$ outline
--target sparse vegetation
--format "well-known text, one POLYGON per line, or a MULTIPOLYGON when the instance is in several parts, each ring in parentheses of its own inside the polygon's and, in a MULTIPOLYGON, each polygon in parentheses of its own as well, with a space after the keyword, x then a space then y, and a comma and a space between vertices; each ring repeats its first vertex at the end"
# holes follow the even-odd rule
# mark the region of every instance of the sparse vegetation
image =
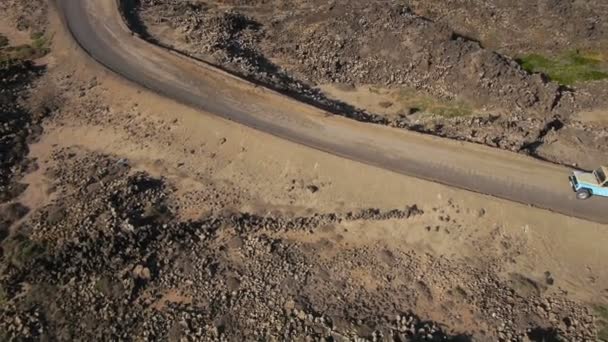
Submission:
POLYGON ((44 34, 45 33, 37 31, 39 32, 35 32, 31 33, 30 37, 32 40, 36 40, 40 39, 44 37, 44 34))
POLYGON ((30 60, 40 58, 44 56, 50 52, 48 36, 38 32, 31 35, 32 40, 31 44, 24 44, 16 46, 9 46, 6 37, 0 35, 0 63, 5 63, 14 60, 30 60))
POLYGON ((598 337, 599 339, 604 341, 608 341, 608 306, 597 305, 595 308, 596 313, 598 317, 598 323, 597 321, 598 329, 598 337))
POLYGON ((398 100, 403 107, 409 108, 410 113, 422 112, 447 118, 451 118, 472 115, 473 111, 472 107, 466 102, 458 100, 444 100, 435 98, 427 95, 423 95, 410 89, 402 89, 397 95, 398 100))
MULTIPOLYGON (((49 41, 46 36, 42 33, 40 32, 36 32, 31 35, 32 43, 31 45, 36 49, 48 49, 48 46, 49 41)), ((46 51, 48 54, 48 50, 46 51)))
POLYGON ((564 85, 572 85, 581 82, 597 80, 608 78, 608 69, 601 53, 587 52, 589 53, 570 52, 559 56, 552 58, 537 54, 532 54, 526 55, 518 59, 518 61, 523 69, 531 73, 539 72, 544 74, 552 80, 564 85))

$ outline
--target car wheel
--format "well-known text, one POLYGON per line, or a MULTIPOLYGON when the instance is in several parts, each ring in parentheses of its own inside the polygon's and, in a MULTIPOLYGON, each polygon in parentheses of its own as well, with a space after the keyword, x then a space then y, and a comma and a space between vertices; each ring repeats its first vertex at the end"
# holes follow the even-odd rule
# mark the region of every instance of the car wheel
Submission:
POLYGON ((576 194, 577 199, 581 200, 585 200, 592 196, 591 195, 590 191, 585 189, 580 189, 582 190, 578 190, 576 194))

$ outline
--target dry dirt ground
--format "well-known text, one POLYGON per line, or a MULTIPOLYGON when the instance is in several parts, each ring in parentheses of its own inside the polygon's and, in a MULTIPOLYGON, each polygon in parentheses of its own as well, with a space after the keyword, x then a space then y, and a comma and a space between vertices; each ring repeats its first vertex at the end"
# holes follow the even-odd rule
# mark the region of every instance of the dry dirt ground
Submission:
MULTIPOLYGON (((0 296, 0 340, 310 340, 343 341, 359 339, 382 341, 592 341, 607 337, 608 312, 607 227, 488 197, 417 180, 304 148, 214 117, 154 95, 112 75, 85 57, 68 37, 51 8, 45 34, 52 38, 51 53, 37 61, 1 67, 2 170, 0 296)), ((10 37, 30 37, 16 32, 20 19, 15 15, 0 26, 0 33, 10 37)), ((21 13, 20 1, 8 5, 11 14, 21 13)), ((45 2, 27 2, 38 9, 45 2)))
POLYGON ((594 56, 590 63, 598 63, 608 70, 608 31, 604 19, 608 11, 603 1, 542 0, 450 1, 255 0, 188 0, 125 0, 132 28, 151 41, 181 51, 328 109, 335 113, 363 121, 413 130, 527 153, 556 162, 591 168, 607 161, 608 132, 605 120, 608 114, 608 80, 600 80, 561 86, 542 75, 527 73, 515 60, 529 53, 560 56, 577 51, 582 56, 594 56))

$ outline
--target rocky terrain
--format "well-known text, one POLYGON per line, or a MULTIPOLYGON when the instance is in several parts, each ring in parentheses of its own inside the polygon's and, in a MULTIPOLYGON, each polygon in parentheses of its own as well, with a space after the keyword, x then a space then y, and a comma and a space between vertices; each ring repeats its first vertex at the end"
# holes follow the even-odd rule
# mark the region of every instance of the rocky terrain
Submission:
MULTIPOLYGON (((600 4, 571 9, 561 0, 559 6, 539 5, 539 11, 551 11, 552 26, 538 24, 545 33, 567 22, 576 22, 555 41, 547 41, 526 32, 520 33, 521 40, 529 39, 527 49, 511 47, 502 54, 484 46, 487 37, 462 29, 473 2, 413 2, 409 5, 396 1, 365 2, 361 1, 204 1, 143 0, 136 2, 125 2, 127 17, 135 31, 153 41, 215 64, 249 78, 319 105, 337 114, 363 121, 393 126, 532 154, 561 163, 590 165, 590 160, 566 149, 577 148, 577 138, 597 157, 605 154, 607 131, 605 126, 579 120, 573 113, 606 107, 606 82, 600 80, 598 86, 583 84, 580 91, 551 82, 541 74, 531 74, 521 68, 515 58, 524 52, 551 50, 543 44, 534 50, 536 40, 554 46, 567 39, 572 47, 584 35, 591 37, 584 47, 599 49, 606 36, 605 30, 596 18, 606 9, 600 4), (417 92, 452 104, 447 113, 429 110, 416 105, 402 106, 394 99, 385 99, 373 93, 381 107, 391 107, 391 114, 321 91, 319 87, 332 83, 347 89, 358 89, 369 85, 392 89, 413 89, 417 92), (557 142, 566 148, 540 148, 557 142), (576 15, 582 15, 583 20, 568 20, 576 15), (546 137, 554 131, 553 139, 546 137), (410 115, 421 112, 428 115, 410 115)), ((513 27, 519 17, 517 10, 526 7, 513 1, 494 6, 489 3, 473 11, 476 22, 466 24, 473 27, 486 27, 474 24, 495 16, 506 17, 495 22, 495 31, 501 31, 501 23, 513 27)), ((508 40, 495 38, 500 49, 508 40)), ((527 14, 528 23, 536 18, 527 14)))
MULTIPOLYGON (((422 185, 390 173, 281 142, 213 118, 120 82, 77 52, 57 22, 41 0, 0 2, 9 22, 0 22, 0 33, 11 37, 0 50, 7 58, 0 68, 0 341, 111 340, 182 341, 302 340, 344 341, 595 341, 608 338, 608 315, 604 249, 588 251, 606 240, 605 227, 427 183, 422 185), (34 50, 28 59, 14 59, 14 36, 39 42, 38 31, 54 38, 49 57, 34 50)), ((204 38, 222 46, 204 50, 221 63, 249 66, 263 30, 231 10, 200 24, 204 27, 223 27, 218 31, 204 31, 204 38), (237 52, 250 41, 251 51, 237 52)), ((455 118, 471 129, 513 130, 533 141, 536 135, 549 137, 563 130, 562 121, 540 117, 510 123, 502 118, 455 118)), ((314 97, 378 123, 418 129, 393 118, 367 113, 330 99, 292 75, 272 72, 263 76, 287 87, 296 87, 314 97)), ((167 16, 158 20, 175 20, 183 13, 206 13, 196 6, 142 1, 141 6, 164 6, 167 16)), ((400 12, 394 7, 373 8, 392 18, 406 18, 407 25, 434 26, 408 11, 400 12)), ((548 95, 559 88, 514 69, 512 76, 548 95)), ((456 38, 444 43, 478 51, 469 41, 456 38)), ((340 76, 318 72, 318 82, 340 76)), ((542 109, 540 98, 524 105, 542 109)), ((261 76, 254 64, 250 73, 261 76)), ((238 6, 255 4, 244 0, 238 6)))
POLYGON ((44 113, 33 113, 28 110, 21 101, 24 94, 26 94, 33 79, 39 76, 43 70, 32 65, 31 61, 11 61, 0 66, 0 111, 2 115, 0 119, 0 149, 1 153, 0 162, 0 190, 1 196, 0 201, 4 202, 13 198, 21 192, 22 188, 15 180, 22 173, 28 169, 29 165, 25 157, 28 152, 27 144, 41 131, 40 122, 41 117, 44 113))
POLYGON ((606 36, 608 32, 608 24, 602 19, 608 15, 608 7, 603 2, 583 2, 559 0, 520 1, 506 1, 498 2, 451 0, 442 2, 414 0, 410 2, 413 9, 422 16, 448 25, 464 36, 482 42, 485 46, 511 56, 516 56, 524 52, 547 52, 559 53, 567 49, 591 49, 606 48, 606 36))
POLYGON ((0 9, 4 15, 4 19, 8 20, 13 27, 22 32, 42 32, 46 26, 48 17, 48 6, 46 0, 28 0, 24 1, 18 0, 4 0, 0 5, 0 9))
POLYGON ((18 336, 22 338, 71 340, 78 338, 100 340, 119 339, 170 340, 296 339, 303 338, 343 340, 353 339, 411 341, 469 341, 472 337, 506 341, 543 341, 560 336, 568 340, 591 340, 595 336, 594 319, 590 310, 559 296, 541 296, 548 285, 515 276, 510 284, 499 280, 500 259, 488 260, 479 268, 463 261, 371 246, 346 248, 334 254, 329 244, 298 241, 293 235, 313 236, 322 231, 341 231, 347 222, 398 220, 405 228, 409 219, 426 214, 415 206, 384 212, 372 209, 346 213, 323 213, 307 217, 261 216, 233 213, 187 221, 176 220, 170 183, 141 172, 133 172, 126 161, 75 149, 56 151, 48 175, 53 181, 56 200, 29 216, 16 233, 3 241, 1 281, 4 301, 0 314, 0 327, 5 341, 18 336), (455 331, 445 322, 432 322, 411 312, 412 308, 425 306, 445 310, 441 315, 448 322, 474 320, 479 329, 469 331, 455 331), (442 289, 436 287, 437 282, 450 286, 442 289))

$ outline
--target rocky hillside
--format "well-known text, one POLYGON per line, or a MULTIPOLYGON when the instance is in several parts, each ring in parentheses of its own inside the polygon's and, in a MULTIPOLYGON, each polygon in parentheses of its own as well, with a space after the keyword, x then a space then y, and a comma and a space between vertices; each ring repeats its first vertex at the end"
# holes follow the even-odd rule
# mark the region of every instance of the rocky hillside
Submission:
MULTIPOLYGON (((549 76, 524 70, 516 58, 519 54, 505 55, 488 48, 479 36, 460 29, 457 21, 447 21, 435 7, 417 2, 408 5, 400 1, 245 1, 210 1, 142 0, 127 9, 132 28, 155 43, 176 49, 339 114, 362 121, 392 126, 527 153, 557 162, 594 167, 606 152, 606 127, 581 121, 572 114, 604 108, 602 83, 580 84, 580 91, 551 81, 549 76), (414 92, 431 100, 421 104, 398 104, 406 97, 384 98, 368 91, 368 87, 414 92), (351 101, 347 91, 337 95, 319 90, 327 84, 363 93, 368 98, 376 97, 379 105, 373 107, 351 101), (593 156, 585 157, 578 139, 593 156), (445 102, 444 110, 431 109, 445 102), (435 14, 428 18, 423 13, 435 14)), ((459 18, 466 18, 467 7, 460 2, 448 2, 459 18)), ((501 23, 514 23, 517 12, 498 6, 495 13, 509 13, 501 23)), ((565 21, 575 13, 585 14, 591 23, 596 12, 571 9, 561 20, 565 21)), ((600 24, 589 33, 594 37, 604 37, 600 24)), ((599 71, 582 69, 589 75, 604 75, 599 71)), ((578 37, 575 31, 567 31, 567 39, 578 37)), ((596 62, 574 56, 575 61, 596 62)), ((486 14, 479 14, 478 21, 488 19, 486 14)), ((530 33, 528 38, 541 41, 530 33)), ((547 65, 549 60, 539 59, 547 65)))
POLYGON ((405 86, 424 90, 435 95, 449 98, 460 97, 477 104, 510 111, 533 110, 544 112, 551 111, 559 102, 561 95, 556 85, 548 83, 539 77, 529 75, 513 61, 482 47, 477 43, 455 33, 448 27, 419 16, 401 2, 395 1, 365 2, 339 1, 335 2, 319 1, 304 4, 298 1, 261 3, 251 7, 232 1, 217 3, 192 2, 188 3, 172 0, 142 0, 141 7, 150 21, 167 22, 177 30, 184 32, 188 40, 197 45, 197 53, 212 56, 219 64, 236 64, 247 73, 275 73, 279 71, 275 61, 289 74, 296 75, 308 84, 319 84, 332 82, 352 84, 378 84, 390 86, 405 86), (225 3, 235 6, 226 12, 225 3))

